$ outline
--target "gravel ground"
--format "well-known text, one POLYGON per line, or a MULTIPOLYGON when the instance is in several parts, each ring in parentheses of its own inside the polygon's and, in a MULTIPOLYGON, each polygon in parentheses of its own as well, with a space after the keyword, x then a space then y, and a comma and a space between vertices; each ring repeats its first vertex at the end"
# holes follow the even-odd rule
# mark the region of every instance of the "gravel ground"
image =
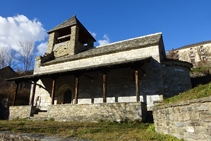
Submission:
POLYGON ((0 131, 0 141, 95 141, 93 140, 77 139, 73 139, 73 137, 68 138, 64 138, 56 136, 48 136, 41 134, 37 134, 21 133, 22 134, 11 132, 13 131, 0 131))

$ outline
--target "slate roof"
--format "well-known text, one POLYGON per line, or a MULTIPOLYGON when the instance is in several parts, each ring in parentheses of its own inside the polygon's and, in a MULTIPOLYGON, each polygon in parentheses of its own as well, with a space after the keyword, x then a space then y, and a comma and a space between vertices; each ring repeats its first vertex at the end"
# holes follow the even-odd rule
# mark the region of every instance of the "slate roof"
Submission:
POLYGON ((46 65, 58 63, 68 61, 79 59, 86 58, 94 56, 98 56, 100 55, 123 51, 138 48, 145 47, 153 45, 157 45, 162 39, 162 33, 154 33, 156 34, 152 34, 144 36, 143 36, 136 38, 126 40, 113 43, 102 46, 95 47, 88 50, 74 55, 70 55, 58 58, 56 58, 53 60, 46 62, 40 65, 46 65))
POLYGON ((188 45, 175 49, 173 50, 178 50, 182 49, 189 48, 202 45, 206 44, 211 43, 211 40, 207 41, 205 41, 201 42, 188 45))
POLYGON ((46 33, 48 33, 49 34, 57 30, 62 29, 68 27, 70 27, 76 25, 81 29, 87 34, 95 41, 96 41, 94 38, 87 30, 76 17, 77 16, 73 15, 74 16, 64 22, 55 27, 46 33))

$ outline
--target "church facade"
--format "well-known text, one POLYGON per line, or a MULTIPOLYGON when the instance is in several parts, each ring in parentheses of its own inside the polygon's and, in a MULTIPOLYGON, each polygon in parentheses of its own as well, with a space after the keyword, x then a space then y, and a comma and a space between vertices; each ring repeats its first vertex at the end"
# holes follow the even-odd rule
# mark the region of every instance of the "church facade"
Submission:
POLYGON ((49 38, 48 48, 45 55, 36 57, 35 61, 34 74, 30 76, 18 77, 9 80, 14 81, 18 83, 22 81, 32 81, 33 83, 30 96, 30 105, 35 106, 41 110, 45 110, 49 112, 48 118, 50 115, 50 111, 63 105, 69 106, 74 105, 89 105, 103 104, 128 103, 146 103, 148 111, 153 107, 153 101, 162 100, 166 97, 170 97, 191 88, 191 84, 190 80, 189 71, 191 64, 186 62, 166 59, 165 51, 162 37, 162 33, 157 33, 117 42, 101 46, 94 47, 95 40, 91 35, 75 16, 52 29, 48 32, 49 38))

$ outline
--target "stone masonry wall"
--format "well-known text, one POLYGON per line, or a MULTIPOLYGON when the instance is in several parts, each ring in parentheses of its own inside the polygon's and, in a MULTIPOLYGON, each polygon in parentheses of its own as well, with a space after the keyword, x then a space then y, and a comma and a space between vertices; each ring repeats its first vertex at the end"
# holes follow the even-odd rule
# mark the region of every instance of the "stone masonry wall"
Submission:
MULTIPOLYGON (((153 101, 158 100, 162 100, 163 90, 163 82, 162 69, 160 63, 160 53, 164 51, 162 51, 163 46, 157 45, 157 41, 153 44, 154 39, 152 41, 150 38, 151 36, 143 38, 131 39, 130 40, 122 41, 99 47, 101 48, 110 46, 109 47, 113 48, 119 46, 126 49, 121 50, 117 50, 113 52, 108 52, 104 54, 95 55, 86 57, 76 58, 72 60, 67 60, 55 63, 45 64, 41 65, 40 57, 35 58, 35 63, 34 74, 37 74, 63 71, 68 70, 68 71, 82 69, 104 65, 123 63, 126 61, 130 61, 139 60, 142 58, 152 57, 151 62, 144 65, 144 70, 147 74, 139 77, 140 98, 143 102, 147 102, 149 107, 153 106, 153 101), (145 39, 150 39, 147 45, 145 39), (143 44, 147 46, 140 46, 143 44)), ((117 71, 110 70, 107 75, 108 79, 107 89, 108 93, 107 102, 136 102, 135 91, 135 80, 134 71, 131 70, 117 71)), ((102 103, 102 74, 99 72, 94 72, 94 74, 88 73, 79 77, 79 97, 78 103, 82 104, 93 103, 102 103), (91 76, 95 78, 93 83, 90 83, 91 79, 87 78, 91 76), (88 74, 88 77, 84 76, 88 74)), ((37 87, 36 86, 35 99, 40 96, 40 106, 45 106, 50 105, 51 98, 52 80, 49 78, 48 82, 42 79, 36 83, 41 86, 37 87)), ((68 85, 69 89, 70 89, 72 94, 72 98, 74 98, 74 89, 75 81, 74 76, 62 76, 64 77, 59 77, 56 83, 55 100, 57 100, 59 94, 60 96, 59 90, 62 85, 68 85)))
POLYGON ((189 72, 189 68, 183 66, 173 65, 167 65, 163 64, 162 66, 163 70, 163 75, 164 93, 164 97, 166 98, 174 96, 179 94, 180 93, 184 92, 192 88, 191 83, 190 75, 189 72))
POLYGON ((28 106, 10 106, 9 109, 9 120, 11 120, 17 118, 17 117, 22 118, 30 117, 31 114, 35 112, 35 108, 30 105, 26 105, 28 106))
POLYGON ((69 47, 70 42, 69 44, 70 41, 65 41, 67 42, 63 42, 55 44, 54 47, 53 52, 54 50, 54 56, 57 57, 64 56, 69 54, 69 52, 74 52, 70 50, 73 49, 69 47))
MULTIPOLYGON (((144 70, 146 73, 146 77, 139 76, 140 82, 140 98, 143 102, 147 102, 149 107, 153 106, 153 100, 162 100, 163 88, 163 84, 159 53, 159 49, 158 44, 154 46, 140 48, 124 51, 97 56, 87 58, 77 59, 72 61, 68 61, 50 65, 40 66, 40 62, 39 58, 36 58, 34 74, 44 73, 56 71, 61 71, 73 69, 77 69, 92 66, 109 63, 116 63, 127 60, 131 60, 142 57, 147 57, 152 56, 151 62, 144 65, 144 70)), ((135 82, 134 71, 130 70, 121 71, 117 70, 112 71, 112 70, 108 72, 108 101, 115 102, 136 102, 135 91, 135 82), (120 100, 115 100, 115 96, 123 96, 120 100), (129 84, 121 84, 125 81, 129 84), (115 82, 113 86, 111 84, 115 82), (118 86, 113 87, 117 84, 118 86), (124 89, 121 93, 120 91, 124 89)), ((79 98, 78 103, 83 104, 92 103, 89 96, 90 94, 95 96, 95 103, 102 103, 102 74, 99 72, 94 72, 97 74, 85 74, 95 78, 94 83, 90 83, 91 80, 85 76, 82 75, 79 79, 79 98), (88 100, 84 97, 87 96, 88 100)), ((41 101, 40 106, 45 106, 50 105, 51 98, 50 97, 52 84, 52 80, 50 78, 47 81, 43 80, 38 80, 37 84, 43 87, 36 87, 35 98, 40 95, 41 101)), ((60 77, 56 84, 56 90, 55 94, 58 95, 58 91, 62 85, 60 83, 64 85, 63 81, 73 89, 72 94, 74 94, 74 88, 75 82, 73 76, 63 76, 65 77, 60 77)), ((74 95, 71 96, 74 98, 74 95)))
POLYGON ((153 109, 153 115, 156 132, 160 133, 169 134, 174 136, 180 139, 182 138, 185 140, 197 140, 204 141, 211 140, 211 97, 206 97, 204 98, 203 98, 192 100, 169 104, 163 106, 155 107, 153 109))
MULTIPOLYGON (((134 70, 129 67, 125 68, 110 70, 107 74, 107 103, 124 102, 136 102, 135 79, 135 75, 134 70)), ((147 104, 148 109, 153 106, 153 101, 162 100, 162 87, 161 80, 162 76, 158 70, 151 68, 155 68, 153 62, 146 63, 143 67, 142 65, 142 70, 139 70, 139 79, 140 101, 148 103, 147 104), (142 71, 146 72, 145 75, 142 71)), ((86 104, 99 103, 103 103, 103 74, 99 71, 94 72, 90 72, 82 74, 79 78, 78 104, 86 104)), ((38 81, 39 85, 42 85, 36 87, 34 105, 37 101, 37 106, 43 110, 47 110, 47 105, 51 105, 51 101, 52 79, 50 78, 46 78, 38 81), (38 102, 37 99, 38 95, 39 97, 38 102)), ((58 104, 58 100, 64 99, 63 95, 66 90, 70 90, 72 104, 74 103, 75 93, 75 77, 72 75, 68 75, 66 76, 60 76, 56 81, 54 104, 58 104)), ((62 105, 62 100, 61 103, 62 105)))
MULTIPOLYGON (((152 58, 156 60, 159 64, 160 61, 159 52, 158 46, 156 45, 154 46, 153 46, 142 48, 135 49, 119 52, 97 56, 86 58, 79 59, 71 61, 68 61, 60 63, 42 66, 40 64, 39 58, 36 58, 35 62, 36 60, 37 62, 35 64, 34 74, 44 73, 56 71, 63 71, 65 70, 78 69, 93 66, 93 67, 98 65, 112 63, 117 63, 124 62, 127 60, 133 60, 135 59, 148 57, 152 56, 152 58)), ((157 67, 160 67, 158 64, 157 67)))
POLYGON ((47 53, 51 53, 53 50, 54 45, 57 43, 56 37, 57 38, 59 34, 58 32, 54 32, 50 34, 49 35, 48 46, 46 54, 47 53))
POLYGON ((49 106, 48 113, 48 118, 53 118, 57 121, 76 121, 85 122, 87 121, 96 122, 98 119, 106 121, 118 121, 118 122, 126 120, 126 119, 131 120, 140 119, 145 120, 146 116, 146 104, 144 103, 140 103, 136 102, 138 103, 111 103, 91 104, 85 104, 81 105, 79 104, 75 105, 67 104, 57 105, 53 105, 49 106))

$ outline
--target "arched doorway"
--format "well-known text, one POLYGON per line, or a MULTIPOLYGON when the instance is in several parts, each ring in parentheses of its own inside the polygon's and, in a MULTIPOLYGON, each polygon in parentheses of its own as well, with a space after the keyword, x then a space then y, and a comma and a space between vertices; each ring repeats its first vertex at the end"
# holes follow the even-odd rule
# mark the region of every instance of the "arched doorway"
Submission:
POLYGON ((65 91, 64 96, 64 103, 63 101, 64 104, 69 103, 71 103, 72 97, 71 89, 70 91, 69 89, 65 91))
POLYGON ((61 86, 58 91, 57 102, 57 104, 70 104, 72 101, 73 96, 72 95, 71 87, 69 85, 65 84, 66 85, 61 86))

